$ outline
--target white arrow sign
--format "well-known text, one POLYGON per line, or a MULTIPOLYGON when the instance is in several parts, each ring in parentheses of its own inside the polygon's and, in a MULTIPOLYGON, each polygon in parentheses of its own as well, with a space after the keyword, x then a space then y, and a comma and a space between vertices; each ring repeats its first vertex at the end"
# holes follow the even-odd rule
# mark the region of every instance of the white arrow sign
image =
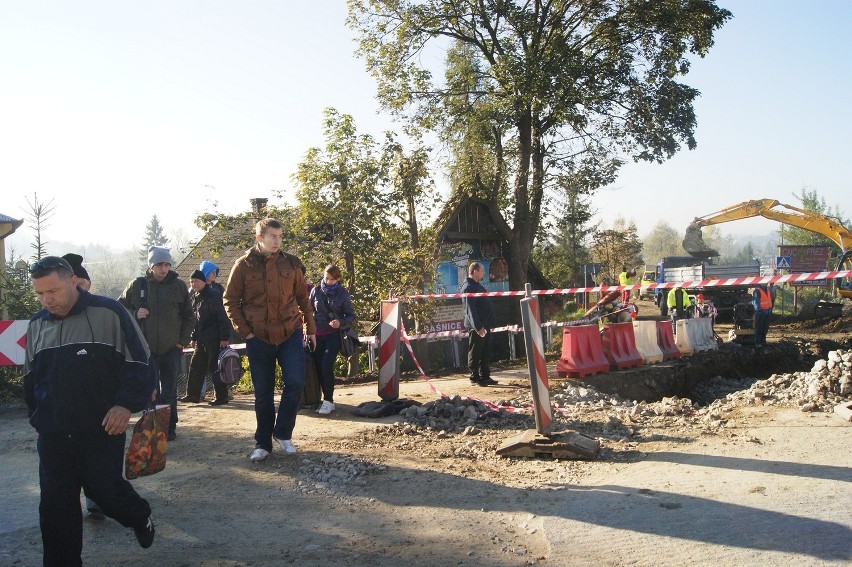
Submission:
POLYGON ((0 321, 0 366, 19 365, 23 365, 25 360, 26 333, 29 321, 25 320, 18 320, 10 321, 0 321))

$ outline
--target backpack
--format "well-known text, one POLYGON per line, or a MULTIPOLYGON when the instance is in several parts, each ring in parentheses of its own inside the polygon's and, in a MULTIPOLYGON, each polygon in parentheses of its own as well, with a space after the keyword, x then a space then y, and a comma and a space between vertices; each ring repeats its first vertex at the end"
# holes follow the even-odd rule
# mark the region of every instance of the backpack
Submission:
POLYGON ((240 354, 231 347, 225 347, 221 349, 218 358, 218 366, 216 373, 222 384, 230 385, 238 383, 243 375, 244 371, 240 354))

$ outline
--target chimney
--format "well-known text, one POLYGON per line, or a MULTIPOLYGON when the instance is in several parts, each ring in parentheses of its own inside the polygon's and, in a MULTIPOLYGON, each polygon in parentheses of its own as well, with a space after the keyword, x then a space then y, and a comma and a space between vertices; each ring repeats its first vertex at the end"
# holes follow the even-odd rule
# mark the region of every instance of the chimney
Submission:
POLYGON ((262 219, 266 217, 266 207, 268 200, 267 198, 251 198, 250 201, 252 209, 258 219, 262 219))

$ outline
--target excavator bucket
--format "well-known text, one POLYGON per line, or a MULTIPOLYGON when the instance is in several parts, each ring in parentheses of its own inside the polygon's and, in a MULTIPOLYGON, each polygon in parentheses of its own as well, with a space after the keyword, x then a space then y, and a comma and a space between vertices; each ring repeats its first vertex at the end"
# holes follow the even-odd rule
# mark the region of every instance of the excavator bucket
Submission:
POLYGON ((688 226, 683 240, 682 245, 685 251, 692 256, 698 258, 705 258, 719 256, 719 252, 711 248, 705 243, 703 239, 700 225, 693 223, 688 226))

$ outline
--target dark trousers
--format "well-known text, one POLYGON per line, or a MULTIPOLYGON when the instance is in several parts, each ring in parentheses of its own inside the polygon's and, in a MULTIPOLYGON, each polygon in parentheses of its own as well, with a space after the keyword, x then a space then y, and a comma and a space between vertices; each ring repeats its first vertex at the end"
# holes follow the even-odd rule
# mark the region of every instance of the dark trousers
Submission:
POLYGON ((467 359, 471 380, 478 380, 481 378, 490 378, 490 345, 491 333, 488 331, 484 337, 480 337, 476 330, 472 329, 468 329, 469 337, 467 359))
POLYGON ((254 337, 246 340, 246 350, 255 397, 255 408, 257 427, 255 435, 256 447, 272 451, 272 436, 278 439, 287 440, 291 439, 304 388, 305 376, 305 360, 302 330, 298 329, 287 339, 276 346, 254 337), (275 410, 274 395, 276 361, 281 368, 283 387, 277 414, 275 410))
POLYGON ((151 356, 156 362, 159 375, 160 389, 158 400, 158 404, 167 404, 171 407, 169 430, 174 431, 178 420, 177 407, 177 378, 180 372, 180 365, 182 353, 180 349, 175 347, 164 353, 151 356))
POLYGON ((317 348, 312 354, 320 381, 324 400, 333 403, 334 384, 335 380, 334 373, 334 366, 341 347, 340 332, 336 332, 328 335, 317 335, 317 348))
POLYGON ((136 528, 144 526, 151 513, 149 505, 122 476, 126 435, 109 435, 104 432, 76 434, 40 434, 37 443, 41 497, 39 507, 39 513, 44 552, 43 566, 81 566, 83 524, 80 503, 81 486, 86 496, 96 501, 104 513, 126 527, 136 528))
POLYGON ((755 346, 763 346, 766 342, 766 337, 768 330, 772 313, 772 310, 764 310, 758 309, 755 313, 754 334, 755 346))
POLYGON ((188 381, 186 396, 193 400, 200 400, 203 382, 206 376, 212 377, 216 400, 228 400, 228 386, 220 382, 217 371, 218 365, 218 356, 220 351, 219 342, 204 344, 197 343, 190 361, 188 381))

